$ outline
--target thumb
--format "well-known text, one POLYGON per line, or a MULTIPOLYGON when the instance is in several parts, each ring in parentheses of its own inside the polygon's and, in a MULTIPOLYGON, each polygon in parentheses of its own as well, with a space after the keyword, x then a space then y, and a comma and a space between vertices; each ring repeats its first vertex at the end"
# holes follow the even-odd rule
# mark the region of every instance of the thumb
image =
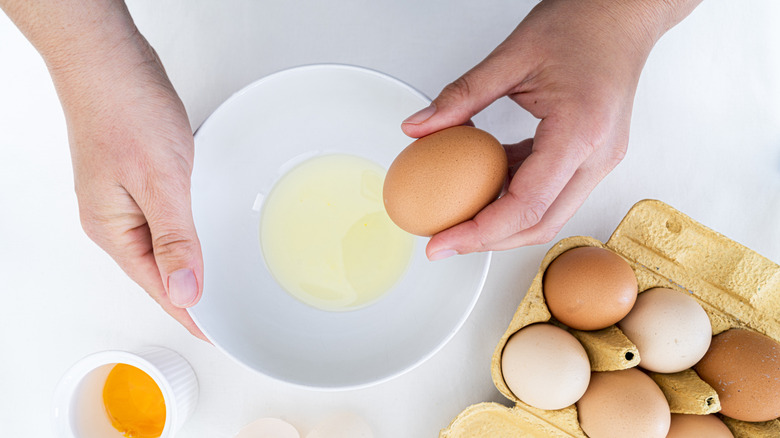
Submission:
POLYGON ((203 277, 203 265, 201 249, 192 218, 189 188, 171 191, 172 184, 157 185, 157 190, 164 192, 155 194, 153 201, 141 207, 147 219, 151 236, 154 255, 164 287, 172 304, 177 307, 190 307, 197 303, 202 293, 203 277))
POLYGON ((419 138, 442 129, 467 123, 471 118, 499 98, 504 96, 519 83, 516 70, 507 66, 511 60, 505 56, 494 52, 479 64, 459 78, 445 87, 429 106, 417 112, 402 122, 402 129, 406 135, 415 138, 419 138))

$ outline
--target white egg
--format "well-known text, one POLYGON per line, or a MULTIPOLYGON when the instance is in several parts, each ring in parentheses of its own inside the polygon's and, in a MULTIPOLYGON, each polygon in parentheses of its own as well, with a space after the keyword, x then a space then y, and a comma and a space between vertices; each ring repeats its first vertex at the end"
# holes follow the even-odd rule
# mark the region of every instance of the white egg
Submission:
POLYGON ((625 318, 617 325, 637 347, 640 358, 639 366, 647 370, 662 373, 674 373, 692 367, 703 357, 709 348, 712 336, 712 328, 709 318, 703 308, 693 297, 686 293, 665 288, 654 288, 639 294, 633 308, 625 318))
POLYGON ((561 409, 577 402, 587 389, 591 373, 589 360, 586 351, 573 335, 558 327, 550 324, 534 324, 523 328, 514 334, 505 345, 502 355, 502 374, 507 385, 514 395, 525 403, 541 409, 552 410, 561 409))
POLYGON ((373 433, 370 427, 363 418, 353 413, 339 413, 328 418, 317 425, 311 432, 306 435, 306 438, 373 438, 373 433))
POLYGON ((233 438, 300 438, 299 432, 290 424, 278 418, 262 418, 251 423, 242 428, 241 431, 233 438))

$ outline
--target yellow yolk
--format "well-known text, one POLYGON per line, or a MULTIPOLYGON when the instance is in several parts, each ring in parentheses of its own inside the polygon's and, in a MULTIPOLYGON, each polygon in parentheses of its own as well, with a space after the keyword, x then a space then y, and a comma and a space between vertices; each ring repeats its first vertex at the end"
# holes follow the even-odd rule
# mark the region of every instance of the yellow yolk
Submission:
POLYGON ((108 415, 113 426, 128 438, 158 438, 162 433, 164 427, 166 415, 165 403, 161 390, 150 376, 136 367, 124 364, 117 364, 110 372, 106 380, 103 391, 103 401, 108 415))

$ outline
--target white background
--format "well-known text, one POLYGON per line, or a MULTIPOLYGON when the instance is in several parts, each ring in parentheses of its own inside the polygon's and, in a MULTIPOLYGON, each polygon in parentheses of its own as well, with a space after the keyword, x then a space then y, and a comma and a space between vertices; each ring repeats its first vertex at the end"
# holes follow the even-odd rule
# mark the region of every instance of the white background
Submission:
MULTIPOLYGON (((231 438, 242 425, 262 416, 277 416, 294 423, 304 436, 317 422, 338 411, 356 411, 370 422, 377 437, 433 437, 470 403, 505 400, 494 388, 489 373, 490 356, 550 244, 497 253, 484 292, 466 325, 447 346, 426 363, 398 379, 367 389, 348 392, 316 392, 292 387, 246 370, 190 335, 165 313, 83 234, 79 225, 63 115, 42 60, 6 17, 0 15, 0 339, 0 435, 11 437, 49 437, 50 396, 61 374, 80 357, 104 349, 131 349, 150 344, 169 346, 192 362, 201 384, 201 398, 193 419, 182 429, 181 437, 231 438)), ((623 163, 604 180, 557 238, 583 234, 606 240, 633 203, 644 198, 657 198, 774 261, 780 263, 780 25, 780 4, 771 0, 744 2, 709 0, 660 40, 647 63, 636 95, 629 152, 623 163)), ((323 2, 257 1, 133 0, 128 3, 140 29, 158 51, 189 112, 193 127, 197 127, 220 102, 248 83, 272 72, 297 65, 324 62, 356 64, 383 71, 415 86, 431 97, 489 53, 519 22, 536 2, 444 0, 376 2, 353 0, 323 2)), ((476 117, 476 124, 509 143, 532 135, 536 121, 505 99, 476 117)))

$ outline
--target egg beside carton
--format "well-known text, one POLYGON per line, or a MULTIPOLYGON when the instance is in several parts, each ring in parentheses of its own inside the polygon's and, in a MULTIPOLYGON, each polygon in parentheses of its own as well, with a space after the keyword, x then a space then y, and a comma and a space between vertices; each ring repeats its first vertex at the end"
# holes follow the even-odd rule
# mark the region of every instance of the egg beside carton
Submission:
MULTIPOLYGON (((573 405, 559 410, 541 410, 528 405, 517 398, 506 385, 501 363, 504 348, 510 338, 522 328, 535 323, 554 322, 545 302, 542 286, 545 271, 555 258, 569 249, 587 246, 605 248, 618 254, 628 261, 636 275, 639 291, 643 292, 656 287, 668 288, 691 294, 705 310, 715 336, 732 328, 744 328, 780 341, 780 266, 696 222, 660 201, 644 200, 632 207, 605 245, 591 237, 574 237, 562 240, 553 246, 544 258, 537 274, 495 350, 491 367, 494 384, 515 405, 509 408, 497 403, 481 403, 468 407, 440 432, 440 438, 515 437, 588 437, 579 425, 577 408, 573 405)), ((692 368, 675 373, 648 373, 664 394, 672 414, 711 414, 722 409, 715 389, 703 381, 692 368)), ((593 371, 611 371, 632 368, 639 364, 641 358, 636 347, 616 325, 595 331, 568 330, 580 341, 587 352, 593 371)), ((745 422, 722 416, 723 420, 736 438, 750 437, 763 438, 780 436, 780 419, 761 422, 745 422)))

